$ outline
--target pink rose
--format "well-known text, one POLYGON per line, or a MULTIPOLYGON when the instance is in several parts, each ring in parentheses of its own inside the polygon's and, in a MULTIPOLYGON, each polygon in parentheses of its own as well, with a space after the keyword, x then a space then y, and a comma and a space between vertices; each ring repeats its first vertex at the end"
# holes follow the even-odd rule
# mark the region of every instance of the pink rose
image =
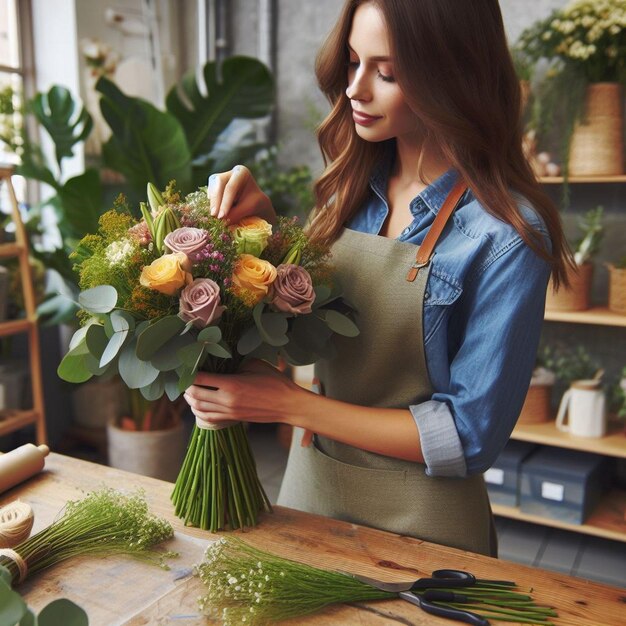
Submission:
POLYGON ((173 252, 185 253, 188 257, 197 253, 205 247, 209 239, 209 232, 202 229, 190 227, 181 227, 171 232, 165 237, 164 242, 165 246, 173 252))
POLYGON ((277 267, 277 276, 271 287, 269 296, 271 305, 279 311, 296 314, 311 313, 311 306, 315 299, 315 294, 309 273, 301 266, 290 264, 282 264, 277 267))
POLYGON ((184 321, 192 322, 195 327, 200 328, 204 328, 213 322, 219 319, 226 307, 221 305, 220 292, 219 286, 213 280, 204 278, 197 278, 181 291, 179 302, 179 315, 184 321))

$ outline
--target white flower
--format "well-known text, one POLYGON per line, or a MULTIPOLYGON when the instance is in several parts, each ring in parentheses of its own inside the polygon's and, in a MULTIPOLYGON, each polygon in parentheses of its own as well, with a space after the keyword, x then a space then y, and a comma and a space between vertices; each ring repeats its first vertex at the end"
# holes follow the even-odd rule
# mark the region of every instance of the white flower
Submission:
POLYGON ((105 256, 110 265, 116 265, 124 262, 133 251, 134 247, 132 243, 129 239, 123 239, 121 240, 112 242, 105 250, 105 256))

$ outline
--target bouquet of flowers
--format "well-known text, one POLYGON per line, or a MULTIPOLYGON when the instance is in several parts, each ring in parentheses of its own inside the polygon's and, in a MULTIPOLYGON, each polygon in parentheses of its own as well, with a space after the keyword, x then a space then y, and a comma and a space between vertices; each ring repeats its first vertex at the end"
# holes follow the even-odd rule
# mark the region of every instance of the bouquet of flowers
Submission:
MULTIPOLYGON (((332 333, 355 337, 359 331, 350 317, 352 310, 341 300, 337 286, 333 284, 329 249, 307 238, 296 219, 279 218, 275 227, 257 217, 248 217, 233 226, 211 216, 206 190, 199 190, 182 199, 170 185, 163 195, 152 184, 148 184, 148 204, 140 203, 142 219, 135 219, 122 199, 101 218, 99 232, 84 237, 72 255, 80 277, 81 328, 75 333, 57 373, 69 382, 83 382, 91 377, 118 373, 129 388, 138 389, 147 400, 155 400, 165 394, 173 401, 192 384, 198 371, 233 373, 245 358, 256 357, 275 362, 280 358, 291 364, 307 364, 332 353, 332 333)), ((243 424, 239 422, 217 430, 197 421, 172 497, 177 515, 188 523, 211 531, 256 525, 258 512, 272 509, 258 479, 243 424)))

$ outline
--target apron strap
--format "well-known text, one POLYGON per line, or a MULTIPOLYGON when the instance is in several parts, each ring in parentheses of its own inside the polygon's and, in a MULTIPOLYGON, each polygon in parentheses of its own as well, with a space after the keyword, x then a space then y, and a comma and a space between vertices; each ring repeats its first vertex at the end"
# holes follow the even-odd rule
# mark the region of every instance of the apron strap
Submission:
POLYGON ((467 188, 462 178, 460 178, 449 193, 417 252, 415 261, 409 270, 406 279, 409 282, 414 282, 420 269, 427 266, 430 262, 437 242, 445 226, 467 188))

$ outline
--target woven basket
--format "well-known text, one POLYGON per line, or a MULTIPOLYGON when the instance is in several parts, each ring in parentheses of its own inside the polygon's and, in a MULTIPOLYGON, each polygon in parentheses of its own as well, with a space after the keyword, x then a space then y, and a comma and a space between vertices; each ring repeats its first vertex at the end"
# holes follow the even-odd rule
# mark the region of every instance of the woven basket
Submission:
POLYGON ((551 404, 551 397, 552 385, 531 385, 529 389, 519 417, 517 421, 518 424, 530 424, 543 423, 552 419, 551 404))
POLYGON ((546 310, 559 311, 580 311, 590 308, 590 294, 593 275, 593 263, 585 263, 578 267, 578 273, 568 269, 568 277, 570 281, 570 288, 560 287, 558 291, 554 292, 552 280, 550 280, 546 297, 546 310))
POLYGON ((586 94, 584 119, 574 128, 569 157, 569 175, 573 177, 578 176, 605 176, 622 174, 624 170, 623 119, 623 100, 621 86, 617 83, 596 83, 588 86, 586 94))
POLYGON ((609 271, 609 286, 608 309, 616 313, 626 315, 626 269, 617 268, 611 264, 607 264, 609 271))

